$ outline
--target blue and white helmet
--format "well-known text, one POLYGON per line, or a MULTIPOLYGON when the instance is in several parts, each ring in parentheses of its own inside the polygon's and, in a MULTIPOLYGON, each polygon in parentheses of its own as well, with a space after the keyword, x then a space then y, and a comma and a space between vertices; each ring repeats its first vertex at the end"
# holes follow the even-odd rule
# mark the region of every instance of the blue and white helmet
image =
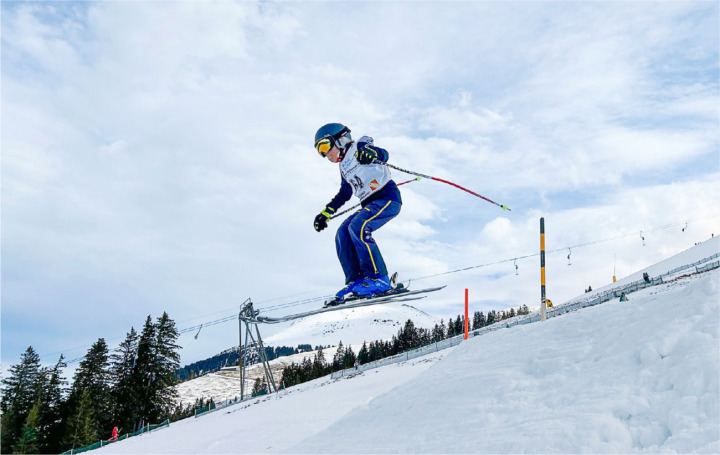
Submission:
POLYGON ((315 135, 315 148, 323 157, 328 152, 333 145, 337 147, 341 152, 341 158, 353 142, 350 134, 351 130, 342 124, 338 123, 329 123, 318 129, 315 135))

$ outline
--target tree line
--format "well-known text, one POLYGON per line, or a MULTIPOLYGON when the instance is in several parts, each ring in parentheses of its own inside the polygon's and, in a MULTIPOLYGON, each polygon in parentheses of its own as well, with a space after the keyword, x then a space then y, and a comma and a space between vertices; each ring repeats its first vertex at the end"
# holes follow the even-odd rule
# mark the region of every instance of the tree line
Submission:
MULTIPOLYGON (((180 370, 180 346, 176 344, 179 334, 174 321, 165 313, 154 321, 148 315, 140 335, 132 327, 121 344, 111 353, 104 338, 98 338, 80 362, 70 386, 62 374, 67 365, 62 354, 53 367, 41 367, 39 356, 31 346, 22 354, 19 364, 11 366, 8 377, 2 380, 0 407, 0 453, 60 453, 73 448, 80 448, 110 437, 114 426, 122 433, 130 433, 148 424, 161 422, 167 419, 174 421, 193 415, 195 410, 212 402, 202 399, 185 406, 178 404, 175 386, 180 380, 193 378, 198 372, 227 365, 231 358, 236 365, 240 361, 236 350, 233 359, 231 351, 180 370)), ((463 333, 465 316, 459 315, 445 324, 443 320, 432 329, 416 328, 410 319, 391 340, 364 343, 357 354, 340 342, 332 361, 327 361, 321 346, 317 346, 314 359, 304 358, 300 364, 292 364, 283 370, 282 385, 287 387, 314 379, 357 364, 364 364, 463 333)), ((516 315, 529 313, 527 306, 505 312, 473 313, 472 331, 516 315)), ((285 347, 265 348, 269 359, 312 350, 311 345, 300 345, 296 348, 285 347)), ((252 395, 266 394, 268 385, 257 380, 252 395)))
MULTIPOLYGON (((241 354, 242 350, 237 347, 233 347, 212 357, 189 364, 179 369, 176 373, 176 379, 180 382, 190 380, 208 373, 218 371, 225 367, 240 365, 241 354)), ((265 352, 269 361, 283 356, 287 356, 304 352, 308 352, 314 350, 310 344, 300 344, 296 347, 283 346, 275 347, 265 346, 265 352)), ((247 363, 249 365, 259 362, 259 356, 254 348, 248 352, 247 363)))
POLYGON ((111 437, 113 427, 117 427, 122 434, 132 432, 148 424, 161 422, 171 417, 178 419, 192 411, 177 406, 177 398, 175 374, 179 366, 179 347, 176 343, 179 333, 173 320, 165 313, 154 321, 148 315, 140 335, 132 327, 119 347, 111 353, 104 338, 100 338, 94 343, 80 362, 70 386, 62 374, 67 365, 63 354, 53 367, 41 367, 39 356, 31 346, 22 354, 19 364, 10 367, 8 378, 2 380, 2 399, 0 406, 2 412, 0 452, 5 453, 60 453, 73 448, 80 448, 111 437))
MULTIPOLYGON (((431 329, 417 328, 412 320, 408 319, 402 329, 389 340, 379 340, 364 343, 356 355, 350 346, 345 347, 341 340, 332 361, 327 361, 323 349, 318 349, 313 359, 305 357, 301 363, 293 363, 283 369, 281 382, 283 387, 288 387, 322 377, 337 371, 353 367, 356 363, 361 365, 395 355, 425 345, 441 341, 464 333, 465 319, 464 315, 459 315, 454 319, 450 319, 447 324, 442 320, 431 329)), ((482 312, 475 312, 469 330, 476 330, 502 320, 521 315, 529 314, 528 306, 524 305, 516 310, 512 308, 508 311, 497 312, 493 310, 486 315, 482 312)), ((253 393, 264 393, 263 383, 257 382, 253 393)))

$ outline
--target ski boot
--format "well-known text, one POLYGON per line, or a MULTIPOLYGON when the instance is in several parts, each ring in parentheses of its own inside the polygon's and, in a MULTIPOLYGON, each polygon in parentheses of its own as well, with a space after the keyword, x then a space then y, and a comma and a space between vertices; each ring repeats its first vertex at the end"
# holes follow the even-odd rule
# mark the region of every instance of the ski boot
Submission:
POLYGON ((358 298, 369 298, 386 294, 394 289, 388 276, 379 276, 372 278, 365 278, 356 285, 353 292, 358 298))
POLYGON ((364 280, 358 279, 347 284, 346 286, 336 293, 335 297, 331 300, 325 302, 324 307, 328 307, 340 305, 350 300, 354 300, 355 298, 353 293, 356 286, 364 280))

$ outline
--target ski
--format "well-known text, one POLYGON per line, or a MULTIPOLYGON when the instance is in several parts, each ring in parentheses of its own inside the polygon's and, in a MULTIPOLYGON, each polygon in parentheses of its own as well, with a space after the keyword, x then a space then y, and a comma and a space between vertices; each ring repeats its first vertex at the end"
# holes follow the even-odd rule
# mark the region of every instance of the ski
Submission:
POLYGON ((426 297, 425 295, 419 295, 440 290, 447 286, 445 286, 396 293, 369 298, 360 298, 351 300, 346 303, 326 307, 301 313, 278 317, 257 316, 256 321, 262 323, 277 323, 286 322, 314 315, 332 311, 355 308, 379 304, 409 301, 422 299, 426 297))

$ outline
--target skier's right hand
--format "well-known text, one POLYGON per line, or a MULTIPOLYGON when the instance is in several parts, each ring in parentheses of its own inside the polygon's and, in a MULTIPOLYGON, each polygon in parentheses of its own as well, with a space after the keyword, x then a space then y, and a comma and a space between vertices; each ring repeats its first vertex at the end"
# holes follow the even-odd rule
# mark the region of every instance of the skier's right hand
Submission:
POLYGON ((327 223, 330 219, 335 210, 331 207, 327 206, 322 212, 315 217, 314 224, 314 228, 318 233, 327 227, 327 223))
POLYGON ((314 224, 314 228, 318 233, 327 227, 327 222, 328 218, 324 215, 321 213, 315 217, 314 224))

